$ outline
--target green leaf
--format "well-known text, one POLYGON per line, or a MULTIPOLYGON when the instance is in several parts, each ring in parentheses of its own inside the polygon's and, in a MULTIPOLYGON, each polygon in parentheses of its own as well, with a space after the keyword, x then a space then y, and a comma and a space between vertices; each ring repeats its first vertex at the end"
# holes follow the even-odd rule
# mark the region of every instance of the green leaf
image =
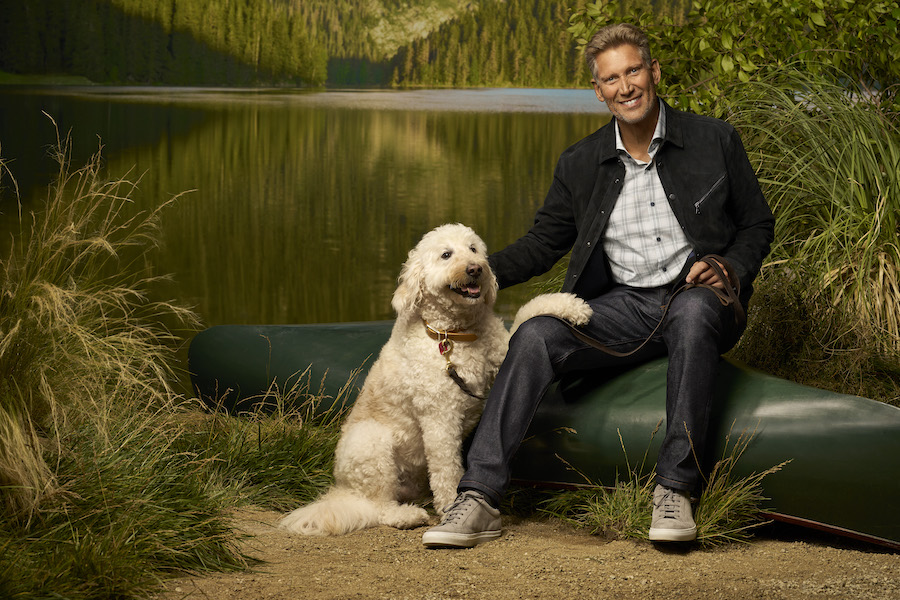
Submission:
POLYGON ((731 50, 733 46, 733 39, 730 33, 726 31, 722 35, 721 40, 723 47, 727 50, 731 50))
POLYGON ((818 26, 823 27, 827 24, 825 22, 824 15, 820 12, 816 12, 809 15, 809 18, 812 23, 818 26))
POLYGON ((731 73, 734 69, 734 63, 731 57, 727 55, 722 55, 720 62, 721 68, 724 73, 731 73))

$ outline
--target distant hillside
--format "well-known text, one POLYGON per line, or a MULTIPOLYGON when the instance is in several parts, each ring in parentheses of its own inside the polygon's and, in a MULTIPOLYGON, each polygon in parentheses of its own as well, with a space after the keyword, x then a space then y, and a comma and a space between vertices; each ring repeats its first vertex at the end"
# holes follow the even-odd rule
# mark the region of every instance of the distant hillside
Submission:
MULTIPOLYGON (((185 85, 307 85, 492 86, 562 87, 586 84, 584 70, 567 29, 570 10, 585 6, 585 0, 81 0, 0 0, 0 70, 15 75, 82 76, 99 83, 141 83, 185 85)), ((684 13, 690 0, 621 0, 623 16, 644 8, 675 15, 684 13)))
MULTIPOLYGON (((589 84, 589 77, 581 55, 575 51, 575 42, 567 31, 569 17, 573 10, 583 8, 588 0, 483 0, 477 11, 470 11, 447 23, 426 37, 415 40, 401 49, 393 63, 391 84, 403 86, 422 86, 567 87, 589 84)), ((681 21, 690 7, 690 0, 626 0, 619 5, 623 18, 644 11, 671 16, 675 22, 681 21)))
POLYGON ((0 0, 0 69, 17 74, 51 75, 56 74, 79 75, 96 82, 243 85, 263 83, 282 83, 319 85, 325 81, 327 55, 310 37, 303 17, 288 5, 262 0, 14 0, 0 0))
POLYGON ((392 58, 401 47, 417 39, 424 37, 444 23, 476 10, 482 2, 467 0, 279 0, 300 13, 316 42, 325 49, 330 58, 352 58, 373 61, 382 61, 392 58))

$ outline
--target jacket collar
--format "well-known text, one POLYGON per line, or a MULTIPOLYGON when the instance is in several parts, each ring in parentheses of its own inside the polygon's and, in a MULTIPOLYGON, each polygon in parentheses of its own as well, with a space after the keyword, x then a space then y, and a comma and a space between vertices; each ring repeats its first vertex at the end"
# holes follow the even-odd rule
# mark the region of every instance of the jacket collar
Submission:
MULTIPOLYGON (((673 108, 660 98, 659 102, 666 108, 666 129, 661 148, 668 144, 673 144, 678 147, 683 147, 683 113, 673 108)), ((598 131, 600 147, 598 161, 600 163, 619 158, 616 146, 616 133, 614 118, 598 131)))

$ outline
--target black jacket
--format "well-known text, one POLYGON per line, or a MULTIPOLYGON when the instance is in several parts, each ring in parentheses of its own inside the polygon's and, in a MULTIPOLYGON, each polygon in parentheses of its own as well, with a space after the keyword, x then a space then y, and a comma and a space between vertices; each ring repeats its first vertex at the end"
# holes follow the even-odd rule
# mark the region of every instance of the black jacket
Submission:
MULTIPOLYGON (((712 253, 724 256, 739 277, 745 305, 752 290, 752 283, 774 238, 774 218, 763 196, 738 134, 732 126, 720 120, 678 111, 666 105, 666 136, 656 156, 658 174, 669 202, 697 258, 712 253)), ((625 168, 616 151, 614 126, 611 122, 569 148, 560 156, 545 203, 536 214, 533 226, 524 236, 488 258, 501 288, 520 283, 547 271, 571 249, 572 254, 562 290, 589 299, 604 293, 613 283, 601 236, 623 185, 625 168)))

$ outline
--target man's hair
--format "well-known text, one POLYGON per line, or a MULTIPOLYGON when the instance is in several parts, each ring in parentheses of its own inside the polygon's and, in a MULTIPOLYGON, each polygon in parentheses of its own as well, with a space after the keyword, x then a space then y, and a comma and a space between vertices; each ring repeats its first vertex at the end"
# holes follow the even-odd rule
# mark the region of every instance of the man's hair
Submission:
POLYGON ((645 65, 650 66, 652 59, 650 51, 648 37, 639 27, 626 23, 621 23, 604 27, 594 34, 585 48, 584 55, 593 79, 599 82, 599 75, 596 64, 596 57, 607 50, 624 45, 632 45, 638 48, 645 65))

